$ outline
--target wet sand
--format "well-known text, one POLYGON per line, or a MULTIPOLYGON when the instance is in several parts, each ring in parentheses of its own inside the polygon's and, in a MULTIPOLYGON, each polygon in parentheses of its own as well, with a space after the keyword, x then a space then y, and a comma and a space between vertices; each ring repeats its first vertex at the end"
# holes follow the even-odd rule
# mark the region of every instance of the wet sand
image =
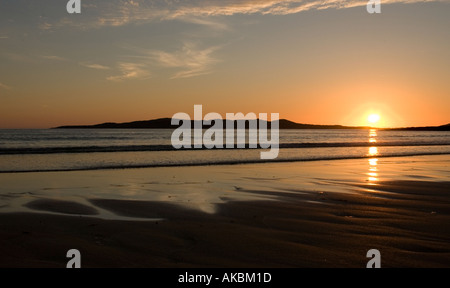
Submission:
POLYGON ((4 191, 14 185, 3 180, 1 203, 3 212, 0 217, 0 267, 65 267, 68 260, 65 256, 68 249, 79 249, 82 256, 82 267, 359 267, 364 268, 368 260, 365 255, 369 249, 378 249, 381 253, 382 267, 450 267, 450 180, 448 156, 427 156, 411 158, 387 158, 377 163, 377 180, 367 169, 367 160, 323 161, 318 162, 204 167, 185 167, 88 172, 38 173, 15 174, 10 177, 17 187, 10 195, 4 191), (130 182, 140 187, 134 190, 129 187, 130 182), (113 190, 119 185, 115 181, 124 185, 118 190, 113 190), (30 189, 42 185, 42 189, 30 189))

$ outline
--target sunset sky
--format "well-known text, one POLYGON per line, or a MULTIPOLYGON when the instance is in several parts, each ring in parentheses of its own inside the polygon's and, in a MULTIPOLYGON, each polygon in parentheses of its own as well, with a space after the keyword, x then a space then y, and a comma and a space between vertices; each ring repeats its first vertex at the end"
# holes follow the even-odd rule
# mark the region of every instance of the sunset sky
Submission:
POLYGON ((439 125, 450 123, 450 1, 382 0, 382 14, 369 14, 366 10, 367 1, 315 0, 241 0, 165 0, 135 0, 131 1, 82 0, 82 14, 67 14, 65 0, 0 0, 0 128, 48 128, 62 125, 122 122, 168 117, 178 112, 193 114, 193 104, 202 104, 204 113, 279 113, 280 117, 301 123, 320 124, 368 125, 368 115, 380 114, 379 127, 439 125))

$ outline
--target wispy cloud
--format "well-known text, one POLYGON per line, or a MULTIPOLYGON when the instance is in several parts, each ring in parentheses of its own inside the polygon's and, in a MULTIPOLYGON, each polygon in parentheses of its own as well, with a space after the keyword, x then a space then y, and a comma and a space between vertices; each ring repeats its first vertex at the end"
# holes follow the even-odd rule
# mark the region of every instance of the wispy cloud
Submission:
POLYGON ((142 80, 150 78, 151 76, 150 72, 147 69, 146 65, 138 63, 125 63, 123 62, 118 64, 121 74, 119 75, 107 77, 107 80, 111 81, 120 82, 126 80, 131 80, 133 79, 142 80))
POLYGON ((38 26, 39 28, 40 29, 44 31, 51 31, 54 26, 54 24, 52 24, 46 21, 42 21, 42 19, 38 26))
POLYGON ((110 67, 99 64, 89 63, 83 62, 78 64, 80 64, 80 65, 91 69, 102 70, 109 70, 110 68, 110 67))
POLYGON ((63 57, 52 55, 42 55, 41 58, 49 60, 58 61, 67 61, 67 59, 63 57))
POLYGON ((201 49, 194 44, 187 41, 180 50, 173 52, 169 52, 157 50, 153 50, 148 52, 149 57, 160 66, 172 68, 179 68, 179 71, 172 76, 172 79, 181 78, 187 78, 211 73, 211 66, 219 61, 213 57, 213 53, 221 48, 217 46, 201 49))
POLYGON ((207 17, 200 17, 184 16, 186 17, 181 17, 178 19, 184 22, 185 22, 199 25, 204 26, 210 29, 215 30, 230 30, 229 26, 221 21, 213 20, 207 17))
POLYGON ((0 82, 0 89, 9 90, 10 90, 13 88, 9 86, 0 82))
MULTIPOLYGON (((229 16, 243 14, 259 14, 264 15, 268 14, 281 15, 293 14, 311 10, 336 9, 342 9, 363 6, 367 5, 368 0, 226 0, 192 0, 188 1, 170 0, 122 0, 118 1, 104 0, 98 0, 96 4, 89 7, 83 4, 85 11, 89 11, 91 18, 84 18, 82 22, 67 17, 60 19, 58 23, 49 23, 45 21, 41 24, 41 30, 50 30, 55 27, 70 25, 85 28, 112 26, 121 26, 129 24, 144 23, 153 21, 174 20, 174 19, 204 25, 217 29, 227 29, 226 25, 213 21, 207 17, 214 16, 229 16)), ((436 2, 448 2, 448 0, 382 0, 383 5, 397 3, 409 4, 413 3, 436 2)))
MULTIPOLYGON (((328 9, 332 8, 341 9, 367 5, 368 0, 256 0, 231 0, 227 1, 219 0, 195 0, 187 2, 184 6, 180 5, 171 11, 170 16, 174 18, 186 15, 199 16, 231 15, 242 14, 266 14, 285 15, 298 13, 302 11, 328 9)), ((448 0, 382 0, 383 4, 400 3, 437 2, 444 2, 448 0)))
POLYGON ((9 37, 7 36, 0 36, 0 39, 9 39, 9 37))

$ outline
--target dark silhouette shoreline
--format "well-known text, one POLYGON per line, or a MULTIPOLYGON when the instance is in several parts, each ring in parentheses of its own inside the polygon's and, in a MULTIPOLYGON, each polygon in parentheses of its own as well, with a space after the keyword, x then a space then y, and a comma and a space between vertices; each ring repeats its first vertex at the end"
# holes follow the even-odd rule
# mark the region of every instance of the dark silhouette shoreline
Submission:
MULTIPOLYGON (((90 125, 69 125, 56 127, 52 129, 173 129, 177 128, 177 125, 171 125, 172 118, 160 118, 158 119, 118 123, 109 122, 100 124, 90 125)), ((279 129, 370 129, 373 127, 363 126, 354 126, 332 125, 321 125, 297 123, 282 118, 279 122, 279 129)), ((389 128, 376 128, 377 130, 400 131, 450 131, 450 123, 445 125, 439 126, 413 127, 389 128)), ((218 120, 223 122, 223 126, 225 128, 228 120, 218 120)), ((266 127, 271 128, 271 122, 269 120, 266 127)), ((208 128, 212 125, 203 125, 203 128, 208 128)), ((245 128, 249 126, 248 120, 245 128)), ((258 122, 260 120, 250 120, 258 122)), ((196 121, 192 121, 193 124, 196 121)))

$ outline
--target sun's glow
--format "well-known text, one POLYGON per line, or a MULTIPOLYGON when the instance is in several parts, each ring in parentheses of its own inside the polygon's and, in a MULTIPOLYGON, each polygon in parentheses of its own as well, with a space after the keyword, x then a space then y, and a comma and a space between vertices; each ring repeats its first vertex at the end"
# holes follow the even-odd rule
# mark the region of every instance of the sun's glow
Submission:
POLYGON ((370 114, 367 119, 369 123, 374 124, 376 124, 381 118, 379 114, 370 114))

